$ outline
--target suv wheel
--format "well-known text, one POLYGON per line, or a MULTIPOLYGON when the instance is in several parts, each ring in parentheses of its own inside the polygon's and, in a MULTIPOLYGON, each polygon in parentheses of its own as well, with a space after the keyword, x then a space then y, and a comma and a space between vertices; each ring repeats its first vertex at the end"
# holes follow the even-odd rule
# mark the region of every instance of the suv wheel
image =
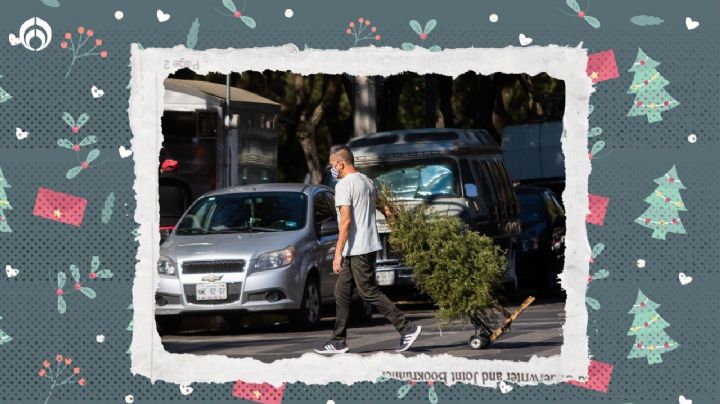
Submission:
POLYGON ((301 307, 298 311, 294 313, 291 320, 294 325, 302 329, 308 329, 316 327, 319 323, 320 319, 320 314, 321 302, 317 279, 309 277, 305 285, 301 307))

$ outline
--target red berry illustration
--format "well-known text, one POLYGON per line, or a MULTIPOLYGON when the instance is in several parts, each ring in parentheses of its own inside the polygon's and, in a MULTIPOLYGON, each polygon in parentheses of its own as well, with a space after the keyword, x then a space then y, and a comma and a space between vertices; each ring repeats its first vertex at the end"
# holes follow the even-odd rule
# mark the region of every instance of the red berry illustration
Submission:
POLYGON ((67 42, 63 41, 60 44, 61 48, 65 49, 65 47, 66 49, 68 45, 67 42))
POLYGON ((75 367, 73 370, 74 375, 75 374, 79 374, 80 373, 80 369, 79 367, 75 367))
POLYGON ((643 308, 647 305, 643 302, 641 302, 640 305, 640 307, 644 307, 643 308))
POLYGON ((347 30, 346 28, 346 33, 349 34, 353 33, 352 32, 350 28, 348 28, 347 30))
POLYGON ((580 11, 578 14, 579 19, 580 18, 584 18, 586 14, 585 13, 584 11, 580 11))
POLYGON ((59 296, 63 295, 63 290, 60 288, 59 287, 56 291, 56 294, 59 296))
POLYGON ((74 133, 78 133, 80 131, 80 127, 79 127, 76 125, 72 127, 72 132, 74 133))
POLYGON ((87 169, 89 165, 87 161, 83 161, 81 164, 81 166, 83 169, 87 169))
POLYGON ((590 274, 587 279, 588 284, 589 283, 592 282, 593 278, 590 274))
POLYGON ((671 200, 669 197, 666 197, 665 200, 665 202, 669 203, 671 200))
POLYGON ((100 54, 101 58, 106 58, 108 54, 107 51, 101 51, 100 54))
POLYGON ((420 36, 421 40, 423 40, 423 41, 427 38, 427 34, 423 32, 420 36))
POLYGON ((102 45, 103 41, 100 39, 96 39, 95 42, 96 46, 98 46, 102 45))
POLYGON ((63 360, 63 356, 60 354, 56 355, 56 359, 55 357, 57 363, 59 363, 63 360))
POLYGON ((80 290, 81 288, 81 284, 79 283, 75 283, 74 288, 76 290, 80 290))
POLYGON ((67 32, 66 34, 65 32, 64 38, 69 40, 69 39, 73 38, 72 37, 71 33, 67 32))
POLYGON ((643 327, 647 328, 649 326, 648 322, 644 322, 643 325, 643 327))
POLYGON ((85 386, 86 384, 86 380, 84 378, 80 378, 82 379, 79 379, 78 384, 81 386, 85 386))
POLYGON ((72 149, 77 152, 78 151, 80 150, 80 146, 78 144, 74 144, 72 149))
POLYGON ((81 26, 80 25, 77 29, 78 34, 82 34, 81 35, 85 32, 85 28, 81 26))
POLYGON ((95 273, 90 273, 89 276, 90 279, 95 279, 97 278, 97 274, 95 273))
POLYGON ((47 372, 43 369, 39 371, 38 374, 39 377, 44 377, 46 373, 47 372))
POLYGON ((638 344, 636 345, 638 349, 642 349, 643 345, 642 344, 638 344))
MULTIPOLYGON (((646 224, 650 224, 651 220, 650 218, 646 218, 645 221, 646 224)), ((641 307, 644 307, 644 304, 641 304, 641 307)))
POLYGON ((638 107, 640 107, 644 104, 643 103, 642 101, 638 101, 637 104, 638 107))
POLYGON ((430 386, 432 386, 434 383, 434 381, 430 380, 431 381, 427 381, 427 385, 430 386))
POLYGON ((352 20, 349 24, 349 27, 353 28, 354 27, 354 23, 352 20))
POLYGON ((381 36, 380 35, 376 35, 375 38, 376 41, 380 41, 381 40, 381 36))
POLYGON ((68 357, 69 358, 66 358, 64 362, 65 362, 66 365, 70 365, 72 363, 72 359, 68 357))
POLYGON ((46 368, 49 368, 50 367, 50 363, 49 360, 44 360, 43 362, 43 366, 46 368))
POLYGON ((94 35, 94 31, 89 29, 86 33, 88 37, 92 37, 94 35))
POLYGON ((242 15, 240 11, 235 11, 233 15, 236 18, 240 18, 242 15))
POLYGON ((644 66, 646 62, 643 60, 642 60, 639 62, 641 63, 639 64, 644 66))
POLYGON ((377 30, 377 28, 373 26, 371 29, 371 32, 376 32, 377 30))

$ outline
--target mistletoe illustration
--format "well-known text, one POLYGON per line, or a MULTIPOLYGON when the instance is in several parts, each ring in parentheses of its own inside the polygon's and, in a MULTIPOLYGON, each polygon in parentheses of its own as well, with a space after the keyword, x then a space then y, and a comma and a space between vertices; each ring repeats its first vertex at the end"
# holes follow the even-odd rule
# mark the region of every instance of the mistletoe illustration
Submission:
MULTIPOLYGON (((3 103, 9 101, 12 97, 8 92, 1 87, 0 88, 0 103, 3 103)), ((4 76, 0 75, 0 79, 4 76)))
MULTIPOLYGON (((588 152, 588 156, 590 160, 596 158, 599 152, 603 150, 605 146, 605 142, 603 140, 599 140, 593 144, 589 153, 588 152)), ((588 131, 587 135, 588 139, 596 137, 601 135, 603 131, 601 127, 593 127, 588 131)), ((594 105, 589 105, 589 116, 593 113, 594 109, 594 105)), ((602 156, 600 158, 607 156, 608 155, 602 156)))
MULTIPOLYGON (((603 243, 598 243, 593 247, 592 254, 590 259, 590 263, 593 264, 599 255, 601 254, 605 247, 603 243)), ((588 276, 588 283, 593 282, 591 281, 607 278, 609 274, 608 270, 602 269, 592 275, 588 276)), ((595 310, 599 310, 601 306, 599 302, 595 299, 591 297, 586 297, 586 304, 590 307, 595 310)))
POLYGON ((577 14, 570 14, 563 10, 559 8, 558 9, 565 14, 572 16, 576 16, 582 19, 586 22, 591 26, 596 29, 600 28, 600 22, 597 18, 587 15, 590 5, 588 0, 588 5, 586 10, 582 10, 576 0, 566 0, 566 4, 577 14))
POLYGON ((81 53, 82 47, 94 36, 94 32, 91 28, 86 30, 83 26, 78 26, 77 31, 78 35, 77 42, 73 42, 73 36, 70 32, 66 32, 64 38, 66 40, 61 41, 60 46, 64 49, 71 49, 73 56, 71 63, 65 76, 65 79, 67 79, 76 61, 80 58, 97 55, 104 59, 107 57, 108 53, 106 50, 98 51, 100 52, 94 51, 104 43, 99 37, 94 40, 94 46, 83 53, 81 53))
POLYGON ((377 27, 372 25, 370 21, 362 17, 359 17, 357 25, 354 21, 350 21, 346 30, 346 34, 353 36, 354 40, 353 47, 356 47, 360 42, 368 40, 373 41, 371 40, 380 41, 382 36, 377 33, 377 27))
MULTIPOLYGON (((134 312, 133 305, 132 303, 128 306, 128 310, 133 310, 133 316, 130 321, 128 325, 126 330, 132 333, 134 330, 134 312)), ((129 354, 131 353, 131 347, 128 347, 126 353, 129 354)))
MULTIPOLYGON (((87 147, 97 143, 97 137, 92 134, 77 141, 72 141, 68 139, 58 139, 57 144, 61 147, 72 150, 76 153, 76 157, 79 165, 73 167, 66 172, 66 179, 73 179, 81 172, 89 168, 91 163, 96 160, 100 153, 100 149, 94 149, 89 152, 83 161, 80 157, 80 151, 82 147, 87 147)), ((70 128, 73 134, 78 134, 80 130, 89 120, 89 115, 83 112, 76 120, 67 112, 63 112, 63 119, 70 128)))
MULTIPOLYGON (((411 20, 409 24, 411 28, 420 38, 422 45, 432 30, 437 26, 437 22, 434 18, 426 22, 424 29, 422 28, 420 23, 415 20, 411 20)), ((416 48, 424 48, 424 46, 418 45, 412 43, 406 42, 401 45, 402 49, 408 51, 412 50, 416 48)), ((427 49, 433 52, 440 51, 441 49, 439 46, 435 45, 427 49)))
MULTIPOLYGON (((398 399, 402 399, 409 393, 412 388, 418 384, 418 381, 413 380, 409 380, 399 388, 396 393, 398 399)), ((427 381, 421 381, 429 387, 428 392, 428 401, 432 404, 438 404, 438 396, 434 385, 434 381, 429 380, 427 381)), ((381 376, 376 379, 376 382, 387 382, 394 379, 389 378, 385 376, 381 376)))
MULTIPOLYGON (((67 304, 65 300, 65 287, 67 279, 67 274, 63 271, 57 272, 57 279, 56 284, 50 283, 55 287, 57 298, 57 309, 60 314, 64 314, 67 309, 67 304)), ((88 298, 93 299, 96 297, 96 293, 92 288, 82 285, 80 277, 80 269, 75 265, 71 263, 70 268, 71 277, 74 281, 73 291, 80 292, 88 298)), ((100 261, 98 256, 93 256, 91 260, 91 269, 88 275, 89 280, 113 278, 112 270, 106 269, 99 270, 100 266, 100 261)))
MULTIPOLYGON (((0 345, 3 345, 8 343, 12 341, 12 337, 11 337, 7 334, 1 329, 0 330, 0 345)), ((2 320, 2 318, 0 315, 0 320, 2 320)))
MULTIPOLYGON (((63 380, 64 374, 69 368, 73 361, 70 357, 64 357, 60 354, 55 355, 55 365, 52 364, 50 360, 47 359, 43 361, 42 368, 38 373, 38 377, 51 379, 52 383, 50 389, 44 403, 47 404, 55 388, 71 383, 76 376, 77 378, 81 371, 80 367, 76 366, 72 367, 70 375, 63 380)), ((85 378, 79 378, 77 384, 82 387, 86 386, 87 382, 85 378)))
POLYGON ((242 9, 238 10, 233 1, 234 0, 223 0, 222 2, 224 6, 230 13, 230 14, 217 9, 214 9, 221 14, 239 19, 249 27, 249 28, 254 29, 256 26, 256 21, 252 18, 243 14, 247 3, 245 0, 242 9))

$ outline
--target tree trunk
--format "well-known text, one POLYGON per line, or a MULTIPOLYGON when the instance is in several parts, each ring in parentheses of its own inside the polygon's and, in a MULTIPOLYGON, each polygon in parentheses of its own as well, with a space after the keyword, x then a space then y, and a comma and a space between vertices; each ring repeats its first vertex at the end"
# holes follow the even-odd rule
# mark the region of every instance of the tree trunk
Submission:
POLYGON ((436 126, 436 81, 434 76, 429 74, 425 76, 425 127, 430 128, 435 128, 436 126))
POLYGON ((355 92, 354 97, 355 101, 354 116, 354 138, 376 132, 376 98, 375 83, 373 79, 366 76, 355 76, 355 92))
POLYGON ((443 127, 450 128, 455 127, 456 123, 455 122, 452 104, 453 88, 453 78, 450 76, 437 75, 437 79, 441 113, 443 122, 443 127))

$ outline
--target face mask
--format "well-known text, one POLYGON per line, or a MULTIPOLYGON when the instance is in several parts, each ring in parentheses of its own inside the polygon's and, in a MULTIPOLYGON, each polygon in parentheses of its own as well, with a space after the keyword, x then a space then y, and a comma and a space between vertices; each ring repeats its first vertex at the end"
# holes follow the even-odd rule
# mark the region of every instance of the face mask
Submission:
POLYGON ((339 174, 338 170, 337 170, 334 165, 331 169, 331 174, 334 179, 337 179, 339 174))

